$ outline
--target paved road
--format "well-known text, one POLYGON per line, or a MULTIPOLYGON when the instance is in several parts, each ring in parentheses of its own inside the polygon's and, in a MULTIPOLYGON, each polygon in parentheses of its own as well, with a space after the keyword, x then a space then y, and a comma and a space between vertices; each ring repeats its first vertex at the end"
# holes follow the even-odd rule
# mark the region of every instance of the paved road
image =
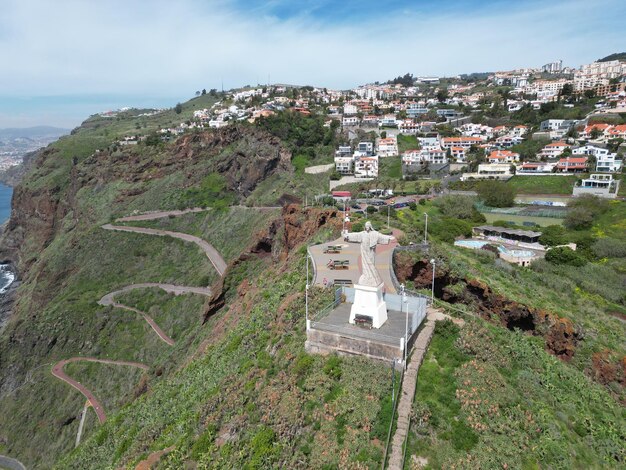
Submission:
POLYGON ((0 469, 17 470, 26 470, 26 467, 20 462, 16 459, 1 455, 0 456, 0 469))
POLYGON ((174 340, 168 336, 148 314, 135 308, 119 303, 114 300, 116 296, 122 293, 137 289, 156 287, 173 294, 178 295, 189 293, 199 294, 207 296, 211 296, 211 290, 208 288, 181 286, 157 283, 142 283, 129 285, 119 290, 106 294, 97 303, 104 306, 111 306, 131 311, 140 314, 162 340, 170 345, 174 345, 174 340))
POLYGON ((164 230, 141 227, 121 226, 109 224, 106 224, 101 227, 106 230, 110 230, 160 236, 168 236, 190 242, 194 243, 200 247, 205 253, 210 262, 211 262, 220 276, 223 276, 227 266, 225 261, 220 254, 211 244, 200 238, 189 234, 164 230))
POLYGON ((52 369, 52 375, 67 383, 82 393, 91 404, 98 417, 100 423, 104 423, 106 420, 106 415, 103 407, 90 390, 87 389, 84 385, 68 376, 64 371, 65 364, 76 362, 92 362, 115 365, 135 367, 145 370, 150 368, 146 365, 138 362, 122 361, 95 358, 91 357, 73 357, 71 358, 62 360, 55 364, 52 369))

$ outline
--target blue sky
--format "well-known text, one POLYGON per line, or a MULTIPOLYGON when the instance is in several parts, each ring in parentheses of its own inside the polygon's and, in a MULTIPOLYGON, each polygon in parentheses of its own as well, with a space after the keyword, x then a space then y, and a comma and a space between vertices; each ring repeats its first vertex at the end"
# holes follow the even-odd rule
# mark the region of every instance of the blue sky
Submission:
POLYGON ((45 124, 73 127, 92 113, 122 106, 170 106, 191 96, 200 88, 234 87, 268 81, 298 84, 310 84, 343 89, 362 83, 386 79, 408 72, 418 75, 444 75, 537 66, 561 58, 567 66, 578 66, 613 52, 626 51, 626 3, 622 0, 484 1, 470 0, 385 1, 325 0, 294 1, 280 0, 109 0, 101 2, 78 0, 0 0, 0 56, 3 62, 0 77, 0 128, 45 124))

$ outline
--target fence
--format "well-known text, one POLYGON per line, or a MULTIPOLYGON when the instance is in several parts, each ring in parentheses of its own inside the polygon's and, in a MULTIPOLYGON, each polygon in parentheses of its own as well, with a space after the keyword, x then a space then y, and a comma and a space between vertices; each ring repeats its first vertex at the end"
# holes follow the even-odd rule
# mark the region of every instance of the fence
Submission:
MULTIPOLYGON (((392 282, 396 291, 400 292, 402 289, 402 285, 397 278, 395 271, 395 256, 396 252, 405 251, 425 251, 430 247, 427 243, 425 244, 414 245, 408 246, 396 246, 392 254, 392 262, 390 266, 390 273, 392 282)), ((417 292, 411 289, 404 286, 404 291, 408 294, 413 297, 417 297, 426 299, 430 304, 431 300, 430 297, 426 295, 417 292)))

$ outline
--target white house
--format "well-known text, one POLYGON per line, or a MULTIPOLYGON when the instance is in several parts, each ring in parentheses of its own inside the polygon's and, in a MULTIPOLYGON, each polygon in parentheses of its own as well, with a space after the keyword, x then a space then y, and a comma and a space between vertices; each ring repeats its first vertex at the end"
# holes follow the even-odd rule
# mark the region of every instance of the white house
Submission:
POLYGON ((342 175, 351 174, 354 172, 354 157, 351 155, 340 155, 334 157, 335 167, 336 171, 342 175))
POLYGON ((389 115, 385 115, 380 119, 380 123, 379 125, 383 127, 396 127, 398 123, 396 119, 396 116, 392 114, 387 114, 389 115))
POLYGON ((348 103, 346 103, 343 108, 343 114, 346 115, 356 115, 358 111, 358 109, 356 105, 348 103))
POLYGON ((354 162, 354 173, 355 177, 366 178, 376 178, 378 175, 378 157, 379 156, 375 155, 370 157, 364 157, 356 158, 354 162))
POLYGON ((373 142, 368 141, 358 142, 357 150, 368 156, 372 156, 373 155, 374 147, 373 142))
POLYGON ((606 198, 616 198, 618 192, 620 180, 614 180, 612 175, 600 174, 591 174, 590 177, 582 180, 573 188, 573 195, 576 196, 590 194, 606 198))
POLYGON ((479 164, 477 173, 465 173, 460 177, 461 181, 466 181, 474 179, 497 179, 506 180, 510 179, 513 175, 510 164, 494 164, 491 163, 487 164, 479 164))
POLYGON ((511 163, 519 161, 520 155, 514 152, 506 150, 495 150, 487 157, 488 163, 511 163))
POLYGON ((596 156, 596 172, 620 172, 622 168, 623 162, 617 158, 617 154, 613 153, 609 153, 607 154, 603 154, 596 156))
POLYGON ((537 156, 541 156, 539 157, 553 158, 557 157, 561 155, 565 149, 571 147, 570 145, 563 141, 559 141, 546 145, 537 156))
POLYGON ((358 125, 359 121, 359 120, 357 116, 348 116, 344 115, 342 119, 342 125, 345 126, 354 126, 358 125))
POLYGON ((378 139, 377 152, 380 157, 384 157, 397 156, 398 152, 397 140, 395 136, 391 137, 378 139))

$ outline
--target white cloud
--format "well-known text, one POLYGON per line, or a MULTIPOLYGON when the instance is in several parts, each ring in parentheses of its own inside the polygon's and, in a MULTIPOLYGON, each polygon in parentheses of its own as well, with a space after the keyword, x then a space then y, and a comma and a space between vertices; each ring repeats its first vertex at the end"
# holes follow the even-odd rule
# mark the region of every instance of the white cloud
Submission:
POLYGON ((0 0, 0 48, 3 64, 0 76, 0 95, 38 95, 108 93, 139 94, 157 96, 187 96, 199 88, 219 88, 222 77, 226 88, 266 81, 269 73, 273 82, 308 84, 344 88, 368 81, 381 80, 405 73, 441 75, 539 65, 558 58, 573 66, 625 48, 623 33, 618 26, 626 14, 626 8, 617 0, 590 2, 527 3, 526 7, 497 8, 490 13, 447 10, 425 16, 417 12, 405 11, 364 20, 324 23, 304 16, 281 21, 258 10, 247 12, 239 11, 228 1, 212 2, 210 9, 204 2, 190 0, 168 1, 120 1, 89 2, 76 0, 0 0))

